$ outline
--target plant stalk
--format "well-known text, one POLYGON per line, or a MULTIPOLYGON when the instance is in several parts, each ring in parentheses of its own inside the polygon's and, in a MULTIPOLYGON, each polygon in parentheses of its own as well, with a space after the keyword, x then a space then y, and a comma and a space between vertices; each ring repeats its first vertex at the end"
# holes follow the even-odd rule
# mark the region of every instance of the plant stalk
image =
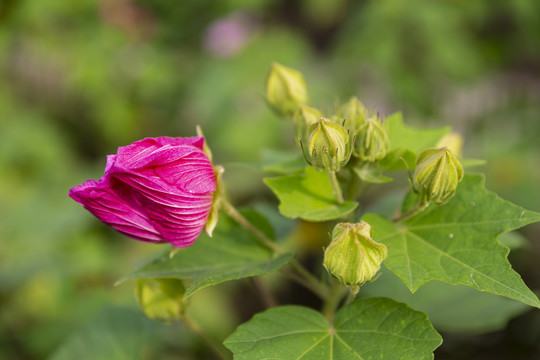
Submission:
POLYGON ((398 216, 393 218, 393 222, 397 222, 405 220, 422 211, 429 206, 429 202, 418 202, 417 205, 408 211, 398 216))
POLYGON ((330 292, 330 294, 327 298, 323 306, 322 312, 325 317, 331 322, 334 317, 340 301, 342 297, 341 285, 337 280, 332 279, 332 286, 330 292))
POLYGON ((217 342, 212 338, 206 335, 195 321, 184 312, 181 317, 182 320, 190 330, 196 334, 203 342, 207 344, 212 351, 222 360, 228 360, 232 358, 231 353, 221 344, 217 342))
MULTIPOLYGON (((278 246, 269 238, 252 224, 227 200, 223 197, 221 204, 224 210, 230 216, 238 223, 252 233, 262 244, 270 249, 277 254, 283 254, 283 250, 278 246)), ((297 272, 304 282, 309 284, 308 288, 313 291, 322 298, 325 298, 328 294, 327 288, 323 286, 319 280, 315 277, 306 269, 303 266, 299 261, 293 258, 288 264, 297 272)))
POLYGON ((273 307, 277 305, 277 302, 273 295, 269 290, 265 283, 263 282, 261 278, 256 276, 257 277, 251 277, 250 279, 253 285, 258 292, 259 295, 264 304, 267 309, 273 307))
POLYGON ((336 197, 339 204, 343 204, 344 200, 340 186, 336 176, 336 172, 332 171, 327 171, 327 172, 333 192, 336 197))

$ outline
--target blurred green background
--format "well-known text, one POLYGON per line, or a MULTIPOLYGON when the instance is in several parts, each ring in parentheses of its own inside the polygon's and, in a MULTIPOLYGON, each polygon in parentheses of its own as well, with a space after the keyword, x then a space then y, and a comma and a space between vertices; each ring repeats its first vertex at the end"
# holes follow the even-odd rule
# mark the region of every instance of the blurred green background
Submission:
MULTIPOLYGON (((0 0, 0 359, 73 359, 74 352, 87 353, 89 359, 115 359, 113 346, 125 346, 132 359, 203 359, 208 355, 197 340, 181 325, 166 327, 140 317, 130 284, 113 287, 114 281, 163 249, 124 238, 99 222, 66 195, 70 187, 102 175, 106 155, 140 138, 156 136, 194 136, 196 124, 201 125, 218 164, 225 164, 227 189, 239 205, 273 199, 252 167, 239 165, 260 161, 264 149, 293 148, 291 125, 276 117, 266 106, 263 98, 265 77, 273 60, 297 69, 306 76, 313 105, 333 111, 336 99, 344 101, 353 95, 385 115, 401 110, 407 123, 419 126, 451 125, 465 137, 465 156, 486 159, 487 187, 505 198, 530 209, 540 211, 540 0, 363 0, 188 0, 177 2, 162 0, 0 0), (110 331, 108 344, 95 335, 110 331), (92 349, 84 341, 95 339, 92 349)), ((540 355, 540 311, 529 311, 492 333, 480 335, 445 334, 445 343, 436 353, 436 359, 538 359, 540 355)), ((203 291, 193 302, 200 321, 207 324, 216 338, 223 338, 232 331, 237 320, 221 315, 236 307, 224 294, 236 293, 233 299, 241 299, 248 286, 242 283, 203 291)), ((532 225, 521 232, 529 241, 522 252, 510 258, 531 289, 540 289, 540 269, 535 260, 540 256, 539 225, 532 225)))

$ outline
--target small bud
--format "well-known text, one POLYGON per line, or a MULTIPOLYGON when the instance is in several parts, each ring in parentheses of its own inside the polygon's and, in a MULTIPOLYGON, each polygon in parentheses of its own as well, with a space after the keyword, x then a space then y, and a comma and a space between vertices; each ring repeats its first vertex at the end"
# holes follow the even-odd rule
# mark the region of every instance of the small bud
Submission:
POLYGON ((292 116, 295 112, 300 104, 306 103, 308 99, 306 85, 301 73, 293 69, 284 66, 277 63, 273 63, 271 70, 267 78, 266 87, 266 92, 267 100, 274 110, 283 116, 292 116))
POLYGON ((455 193, 458 183, 462 180, 464 172, 461 164, 447 147, 439 148, 427 149, 421 152, 416 159, 416 167, 412 179, 412 184, 415 191, 420 194, 421 201, 425 203, 432 201, 440 205, 444 204, 450 200, 455 193))
POLYGON ((311 133, 309 141, 309 153, 311 157, 311 164, 316 170, 323 171, 330 171, 337 172, 341 167, 347 163, 350 157, 349 135, 345 129, 340 125, 322 117, 322 119, 310 127, 311 133))
POLYGON ((447 133, 443 138, 441 138, 435 147, 448 147, 451 151, 456 157, 461 158, 462 156, 463 141, 463 137, 459 133, 455 132, 447 133))
POLYGON ((165 323, 171 323, 176 320, 180 319, 185 306, 183 299, 185 288, 181 280, 170 278, 153 278, 149 279, 138 279, 136 286, 136 297, 140 307, 147 316, 154 320, 165 323))
POLYGON ((296 128, 295 141, 301 141, 306 142, 310 135, 308 131, 313 124, 320 120, 323 116, 321 112, 318 109, 301 104, 298 108, 294 115, 293 120, 296 128))
POLYGON ((372 235, 372 229, 370 225, 363 221, 355 224, 347 223, 340 223, 335 226, 332 235, 332 241, 325 251, 323 265, 332 276, 336 278, 343 284, 347 286, 360 286, 372 279, 380 269, 380 265, 387 255, 387 249, 385 245, 374 241, 371 237, 372 235))
POLYGON ((363 104, 356 97, 352 97, 349 101, 341 106, 338 111, 337 115, 339 119, 344 119, 344 127, 349 130, 353 134, 357 134, 360 128, 366 123, 367 119, 367 110, 363 104))
POLYGON ((370 118, 360 129, 357 135, 354 147, 354 155, 363 161, 374 162, 383 159, 389 150, 390 144, 388 136, 378 116, 370 118))

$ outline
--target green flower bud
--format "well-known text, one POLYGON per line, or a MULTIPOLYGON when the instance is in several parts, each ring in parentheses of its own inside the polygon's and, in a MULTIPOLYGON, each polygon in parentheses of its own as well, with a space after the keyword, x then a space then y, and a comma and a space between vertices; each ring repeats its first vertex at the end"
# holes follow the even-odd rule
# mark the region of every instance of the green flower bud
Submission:
POLYGON ((360 286, 372 279, 379 270, 382 262, 387 257, 387 249, 385 245, 374 241, 371 237, 372 235, 372 229, 370 225, 363 221, 355 224, 347 223, 340 223, 335 226, 332 235, 332 241, 325 251, 323 265, 332 276, 336 278, 343 284, 347 286, 360 286))
POLYGON ((171 323, 176 320, 180 319, 185 307, 183 296, 185 292, 185 288, 181 280, 170 278, 151 278, 149 279, 138 279, 136 286, 136 297, 140 307, 146 315, 151 319, 165 323, 171 323))
POLYGON ((295 125, 295 139, 298 143, 299 141, 306 142, 310 135, 308 131, 312 125, 318 122, 323 116, 323 115, 318 109, 304 105, 300 105, 295 114, 293 118, 293 121, 295 125))
POLYGON ((455 193, 458 183, 462 180, 464 172, 461 164, 452 153, 448 147, 428 149, 421 152, 416 159, 416 167, 412 179, 413 189, 420 194, 421 201, 425 203, 432 201, 440 205, 449 201, 455 193))
POLYGON ((319 121, 311 126, 311 132, 308 149, 311 157, 311 164, 316 170, 323 171, 330 171, 337 172, 341 167, 347 163, 350 157, 349 134, 342 126, 322 117, 319 121))
POLYGON ((386 155, 389 149, 390 145, 389 139, 387 134, 380 119, 376 116, 369 119, 360 129, 357 135, 354 146, 354 155, 363 161, 374 162, 383 159, 386 155))
POLYGON ((284 66, 277 63, 273 63, 271 70, 267 78, 266 85, 266 92, 267 100, 274 110, 283 116, 292 116, 295 112, 300 104, 306 103, 308 99, 306 85, 301 73, 293 69, 284 66))
POLYGON ((366 123, 368 114, 367 110, 363 104, 356 97, 352 97, 348 102, 342 105, 339 109, 337 113, 338 118, 344 119, 344 127, 349 130, 352 134, 356 134, 362 126, 366 123))

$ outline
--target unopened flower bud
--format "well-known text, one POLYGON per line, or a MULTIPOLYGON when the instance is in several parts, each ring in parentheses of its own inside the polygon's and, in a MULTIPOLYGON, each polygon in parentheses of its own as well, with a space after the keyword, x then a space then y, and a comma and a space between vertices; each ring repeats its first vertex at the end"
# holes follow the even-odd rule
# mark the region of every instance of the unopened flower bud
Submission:
POLYGON ((370 225, 363 221, 355 224, 347 223, 340 223, 335 226, 332 235, 332 241, 325 251, 323 265, 332 276, 336 278, 343 284, 347 286, 359 286, 367 282, 373 278, 379 270, 382 262, 387 257, 387 249, 385 245, 374 241, 371 237, 372 235, 372 229, 370 225))
POLYGON ((180 319, 185 306, 183 299, 185 288, 181 280, 170 278, 153 278, 149 279, 138 279, 136 286, 136 297, 140 307, 146 315, 151 319, 165 323, 170 323, 176 320, 180 319))
POLYGON ((455 193, 458 183, 462 180, 464 172, 461 164, 447 147, 423 150, 418 156, 416 160, 416 168, 412 177, 412 184, 415 191, 420 194, 421 201, 425 203, 432 201, 440 205, 449 201, 455 193))
POLYGON ((366 123, 360 128, 355 141, 354 148, 354 155, 363 161, 374 162, 383 159, 386 155, 389 149, 390 145, 389 139, 381 121, 377 116, 369 118, 366 123))
POLYGON ((463 141, 463 137, 459 133, 455 132, 447 133, 443 138, 441 138, 435 147, 448 147, 451 151, 456 157, 461 158, 462 156, 463 141))
POLYGON ((366 123, 367 119, 367 110, 363 104, 356 97, 352 97, 348 102, 342 105, 339 109, 337 114, 338 118, 343 119, 344 121, 344 127, 349 130, 352 134, 356 134, 362 126, 366 123))
POLYGON ((316 170, 323 171, 330 171, 337 172, 342 166, 346 164, 350 157, 349 134, 342 126, 327 119, 323 118, 315 124, 311 126, 311 133, 309 141, 309 153, 311 157, 311 164, 316 170))
POLYGON ((293 118, 293 122, 295 123, 296 131, 295 136, 295 140, 298 141, 306 142, 310 135, 308 131, 313 124, 320 120, 323 116, 321 112, 317 109, 303 104, 298 107, 293 118))
POLYGON ((266 87, 266 92, 267 100, 274 110, 283 116, 292 116, 295 112, 300 104, 306 103, 308 99, 306 85, 301 73, 293 69, 289 68, 277 63, 274 63, 267 78, 266 87))

